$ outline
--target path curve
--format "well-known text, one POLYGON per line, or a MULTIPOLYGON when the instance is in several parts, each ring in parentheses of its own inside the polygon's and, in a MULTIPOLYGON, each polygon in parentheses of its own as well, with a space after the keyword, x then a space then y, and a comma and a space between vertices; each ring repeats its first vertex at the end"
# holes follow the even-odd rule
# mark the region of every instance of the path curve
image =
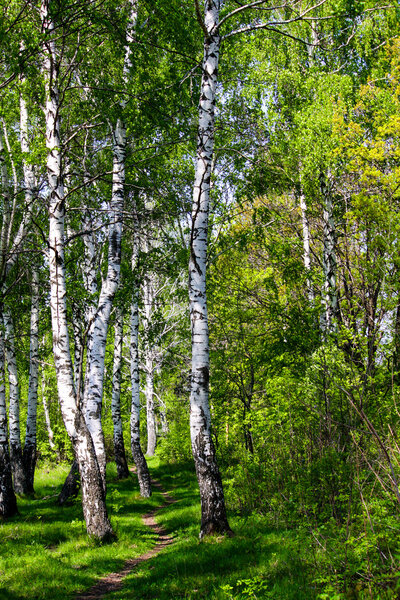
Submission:
POLYGON ((163 526, 157 524, 154 517, 160 510, 176 501, 169 493, 164 490, 161 484, 157 481, 151 480, 152 486, 160 490, 164 499, 164 503, 142 516, 143 523, 151 528, 158 537, 155 546, 149 551, 134 559, 127 560, 120 571, 112 573, 100 579, 88 590, 77 595, 75 600, 98 600, 109 593, 117 591, 122 588, 124 578, 134 569, 140 564, 156 555, 166 547, 173 543, 173 537, 168 534, 163 526))

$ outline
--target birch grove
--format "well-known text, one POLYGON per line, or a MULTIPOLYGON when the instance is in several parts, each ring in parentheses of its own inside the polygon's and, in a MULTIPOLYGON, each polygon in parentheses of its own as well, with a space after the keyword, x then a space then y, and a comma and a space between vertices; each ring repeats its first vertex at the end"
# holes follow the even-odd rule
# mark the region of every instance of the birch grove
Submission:
MULTIPOLYGON (((193 461, 200 494, 200 538, 213 534, 232 535, 226 506, 246 510, 247 497, 239 497, 245 477, 271 493, 259 496, 270 509, 282 492, 273 477, 275 461, 286 461, 279 482, 289 471, 299 489, 304 460, 311 480, 316 453, 319 461, 354 448, 344 461, 346 470, 366 460, 362 442, 367 432, 376 445, 372 472, 383 489, 398 490, 392 472, 397 450, 395 423, 373 407, 396 396, 399 377, 398 190, 397 115, 398 46, 384 8, 372 3, 363 11, 320 1, 313 4, 291 1, 274 5, 265 1, 203 0, 144 3, 133 0, 23 3, 15 0, 4 7, 4 24, 0 26, 0 358, 0 517, 17 514, 16 495, 34 494, 35 463, 53 459, 71 466, 59 499, 60 505, 81 493, 87 533, 100 541, 114 537, 106 506, 107 476, 129 479, 133 457, 142 498, 152 496, 151 468, 158 460, 193 461), (374 12, 389 30, 374 29, 374 12), (375 380, 385 363, 392 374, 375 380), (297 454, 290 445, 293 435, 301 446, 297 454), (304 444, 297 428, 304 421, 304 444), (378 422, 388 429, 376 436, 378 422), (131 456, 124 449, 129 434, 131 456)), ((334 480, 326 494, 337 523, 345 512, 334 480)))

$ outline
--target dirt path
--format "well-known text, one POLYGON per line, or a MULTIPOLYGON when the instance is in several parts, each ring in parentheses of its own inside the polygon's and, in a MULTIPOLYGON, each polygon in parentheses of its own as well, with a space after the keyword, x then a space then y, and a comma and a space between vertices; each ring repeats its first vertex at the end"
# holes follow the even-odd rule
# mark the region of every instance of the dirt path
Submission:
POLYGON ((175 501, 162 487, 157 481, 151 481, 153 487, 161 490, 164 500, 163 504, 142 516, 143 523, 151 528, 158 537, 155 546, 149 551, 135 559, 126 561, 122 570, 108 575, 102 578, 88 590, 76 596, 75 600, 97 600, 104 597, 106 594, 117 591, 122 588, 124 578, 135 568, 140 564, 156 555, 167 546, 173 543, 173 538, 167 534, 164 528, 156 523, 155 516, 157 512, 175 501))

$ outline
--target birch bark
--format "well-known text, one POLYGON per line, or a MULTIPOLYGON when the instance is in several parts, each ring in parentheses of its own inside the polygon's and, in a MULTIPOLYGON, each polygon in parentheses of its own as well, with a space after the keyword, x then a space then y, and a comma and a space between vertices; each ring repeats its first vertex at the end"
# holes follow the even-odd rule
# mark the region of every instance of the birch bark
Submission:
POLYGON ((121 376, 122 358, 123 336, 123 314, 121 309, 117 307, 114 329, 114 353, 113 376, 113 382, 111 408, 113 424, 113 429, 114 451, 117 470, 117 475, 120 480, 129 476, 129 471, 125 451, 121 414, 120 396, 121 394, 121 376))
MULTIPOLYGON (((33 168, 23 161, 25 192, 25 206, 20 224, 14 236, 12 236, 14 221, 16 214, 14 201, 12 210, 10 204, 9 187, 2 131, 0 131, 0 175, 2 190, 2 221, 0 237, 0 268, 1 278, 0 289, 4 286, 9 272, 15 263, 17 254, 27 232, 27 226, 31 217, 35 183, 33 168)), ((25 493, 25 478, 23 474, 22 453, 19 432, 19 405, 15 405, 16 395, 15 382, 16 370, 12 368, 11 382, 12 396, 12 427, 13 431, 12 452, 16 459, 15 477, 17 484, 18 493, 25 493)), ((11 464, 6 464, 10 459, 10 452, 2 446, 1 451, 0 478, 1 496, 0 503, 5 502, 0 510, 0 514, 7 515, 12 514, 15 496, 8 473, 11 472, 11 464), (11 510, 5 506, 10 502, 11 510), (12 487, 7 490, 9 483, 12 487)), ((21 94, 20 99, 20 117, 21 149, 23 153, 29 150, 27 139, 27 127, 28 117, 26 105, 21 94)), ((8 440, 7 425, 7 419, 3 416, 0 420, 0 432, 1 444, 8 440)), ((1 376, 4 384, 4 348, 2 345, 2 372, 1 376)), ((3 314, 0 314, 0 320, 3 321, 3 314)), ((5 404, 5 398, 0 401, 5 404)))
POLYGON ((154 349, 151 340, 151 331, 150 333, 152 315, 154 308, 155 297, 154 296, 154 289, 151 274, 145 278, 143 286, 144 304, 144 316, 143 323, 144 335, 145 375, 146 379, 145 386, 146 410, 147 424, 147 449, 146 454, 149 456, 154 456, 157 442, 156 429, 156 422, 154 402, 154 357, 153 359, 154 349))
MULTIPOLYGON (((7 413, 6 402, 5 377, 5 365, 2 306, 0 308, 0 516, 4 517, 8 517, 17 513, 17 505, 12 480, 12 475, 8 437, 7 413)), ((1 280, 4 281, 7 246, 7 239, 9 220, 9 202, 7 169, 1 129, 0 131, 0 169, 2 204, 2 224, 0 234, 0 268, 1 280)))
MULTIPOLYGON (((113 132, 113 170, 108 247, 108 266, 107 275, 103 283, 96 313, 88 335, 87 364, 84 398, 85 416, 93 441, 103 481, 105 488, 106 457, 103 433, 101 423, 105 350, 109 320, 113 301, 119 282, 120 272, 123 210, 124 202, 125 170, 126 140, 126 126, 123 119, 123 115, 126 104, 126 100, 120 100, 120 115, 116 122, 113 132)), ((126 87, 128 84, 128 76, 131 65, 131 52, 130 45, 137 18, 137 5, 136 0, 131 0, 131 6, 130 19, 126 30, 124 63, 123 68, 123 79, 126 87)))
POLYGON ((53 341, 53 349, 57 380, 58 392, 63 419, 68 434, 72 442, 80 473, 82 485, 82 505, 88 534, 100 539, 105 539, 112 535, 112 529, 107 515, 104 490, 99 466, 97 462, 92 440, 84 419, 76 400, 73 369, 70 351, 67 317, 64 251, 64 236, 65 202, 61 165, 60 110, 59 94, 57 85, 58 79, 57 58, 54 37, 54 24, 50 16, 52 0, 43 0, 41 6, 42 28, 46 37, 44 44, 44 61, 43 70, 45 79, 46 95, 45 111, 48 185, 49 191, 49 257, 50 279, 50 300, 53 341))
POLYGON ((327 334, 333 331, 335 327, 335 318, 337 314, 338 304, 336 281, 337 262, 336 255, 336 226, 334 218, 334 208, 332 195, 332 191, 323 173, 320 177, 320 185, 323 202, 323 269, 324 273, 323 296, 323 300, 324 310, 321 316, 321 327, 323 334, 327 334))
POLYGON ((220 0, 206 0, 204 25, 205 31, 201 89, 200 93, 197 147, 193 193, 192 221, 189 268, 189 297, 192 339, 192 362, 190 408, 190 424, 192 449, 200 491, 201 503, 201 522, 200 537, 214 533, 231 532, 227 519, 221 478, 215 455, 215 450, 211 435, 211 421, 209 405, 209 341, 206 286, 206 267, 209 201, 214 140, 215 105, 219 56, 221 39, 218 29, 219 16, 221 4, 220 0))
POLYGON ((131 328, 130 351, 130 367, 132 399, 131 404, 130 430, 131 434, 131 449, 134 462, 136 467, 140 490, 142 497, 151 497, 151 483, 150 476, 146 460, 142 451, 140 440, 140 386, 139 363, 139 349, 138 345, 139 325, 138 294, 138 283, 133 294, 131 309, 131 328))
MULTIPOLYGON (((308 215, 306 199, 304 193, 301 192, 299 202, 300 200, 300 204, 302 219, 303 241, 303 258, 304 266, 307 272, 310 272, 311 268, 310 240, 310 233, 308 215)), ((308 298, 311 303, 314 301, 314 296, 311 284, 310 278, 307 279, 308 298)))
POLYGON ((3 316, 5 335, 5 353, 8 372, 9 394, 9 424, 10 446, 10 455, 14 486, 15 492, 20 495, 27 495, 27 487, 23 462, 22 449, 20 431, 20 398, 17 363, 15 348, 15 334, 12 314, 9 308, 5 306, 3 316))
MULTIPOLYGON (((51 424, 49 409, 46 396, 46 379, 44 374, 42 374, 42 380, 41 384, 42 394, 42 402, 45 419, 46 428, 48 436, 49 445, 51 450, 57 452, 57 450, 56 446, 54 443, 54 433, 52 429, 51 424)), ((57 458, 59 454, 57 453, 57 458)))
POLYGON ((140 397, 139 342, 139 313, 138 300, 140 287, 137 274, 140 241, 138 220, 135 214, 134 227, 134 237, 132 255, 132 271, 134 275, 134 284, 131 307, 130 338, 130 366, 131 388, 131 413, 130 420, 131 450, 137 473, 141 497, 150 497, 152 493, 149 469, 140 444, 140 397))
POLYGON ((0 311, 0 517, 5 518, 13 516, 18 513, 16 498, 12 483, 12 477, 11 464, 9 452, 7 418, 5 379, 4 346, 2 320, 2 316, 0 311))
POLYGON ((37 269, 32 270, 32 297, 31 312, 30 335, 30 367, 29 374, 27 415, 25 440, 23 452, 23 460, 26 482, 27 494, 34 494, 34 476, 36 460, 37 409, 38 383, 38 364, 39 354, 38 350, 39 342, 39 303, 40 299, 39 286, 39 277, 37 269))
POLYGON ((114 297, 119 283, 121 256, 122 222, 124 195, 125 171, 126 131, 124 123, 119 118, 113 134, 113 153, 114 151, 112 194, 110 210, 111 223, 109 229, 108 244, 108 268, 106 277, 103 283, 95 316, 88 335, 87 364, 84 395, 85 417, 94 445, 104 485, 105 487, 106 463, 106 458, 104 438, 101 421, 105 351, 109 321, 114 297))

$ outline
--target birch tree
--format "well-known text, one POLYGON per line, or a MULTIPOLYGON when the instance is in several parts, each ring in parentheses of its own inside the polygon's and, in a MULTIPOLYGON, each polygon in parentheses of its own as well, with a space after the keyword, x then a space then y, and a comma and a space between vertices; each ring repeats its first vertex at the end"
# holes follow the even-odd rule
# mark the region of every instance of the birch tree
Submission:
POLYGON ((5 383, 4 345, 2 323, 0 323, 0 517, 6 518, 14 515, 18 512, 16 498, 13 487, 12 478, 11 464, 9 452, 6 402, 5 383))
POLYGON ((27 487, 25 479, 25 472, 23 462, 20 427, 20 391, 15 344, 15 333, 12 314, 10 308, 6 307, 3 315, 5 335, 5 352, 8 372, 9 394, 9 420, 10 442, 10 453, 13 476, 14 488, 17 494, 23 495, 27 493, 27 487))
POLYGON ((28 494, 34 494, 34 476, 36 461, 37 416, 38 380, 39 376, 39 308, 40 298, 38 269, 34 268, 32 272, 32 280, 31 284, 32 292, 30 328, 29 378, 28 389, 28 402, 25 441, 23 452, 23 463, 26 481, 26 489, 28 494))
POLYGON ((127 478, 130 475, 126 458, 122 424, 120 399, 121 391, 122 345, 123 347, 123 313, 121 308, 117 306, 114 327, 114 353, 111 408, 113 424, 113 430, 114 452, 117 469, 117 474, 119 479, 127 478))
MULTIPOLYGON (((34 185, 32 168, 27 168, 24 164, 25 192, 21 207, 19 203, 17 171, 13 160, 5 121, 3 119, 0 131, 0 176, 2 192, 2 220, 0 236, 0 293, 4 296, 10 274, 25 241, 33 207, 34 185), (6 146, 11 166, 13 185, 11 188, 8 173, 6 155, 6 146)), ((10 430, 11 460, 15 466, 14 476, 18 493, 26 493, 25 479, 22 458, 22 451, 20 438, 18 373, 14 345, 14 336, 11 312, 2 309, 0 317, 5 319, 8 340, 7 347, 7 361, 9 374, 10 408, 10 430)), ((10 453, 3 451, 3 457, 5 473, 3 483, 3 496, 7 503, 11 497, 11 504, 14 492, 5 488, 9 479, 7 474, 11 466, 6 464, 10 457, 10 453)), ((20 113, 21 149, 25 149, 27 111, 23 100, 20 101, 20 113)), ((8 431, 3 431, 1 435, 4 444, 8 437, 8 431)), ((7 427, 7 420, 1 419, 0 427, 7 427)), ((3 344, 3 350, 2 364, 4 369, 5 348, 3 344)), ((8 509, 4 507, 4 514, 8 514, 8 509)))
POLYGON ((60 120, 60 102, 58 86, 58 77, 59 59, 56 52, 56 28, 51 16, 53 0, 43 0, 40 11, 43 32, 45 36, 43 47, 43 71, 46 93, 45 111, 48 185, 49 193, 49 257, 50 279, 50 302, 53 338, 53 350, 60 404, 65 427, 72 442, 80 473, 82 485, 82 505, 88 533, 99 539, 104 539, 112 535, 112 530, 107 514, 103 483, 92 440, 83 415, 77 402, 70 349, 67 316, 64 247, 65 197, 62 175, 60 120))
MULTIPOLYGON (((110 222, 108 240, 108 266, 107 273, 102 285, 96 313, 88 334, 87 363, 84 398, 85 416, 94 444, 104 484, 105 486, 106 457, 104 443, 104 437, 101 424, 101 416, 105 352, 108 326, 113 300, 119 283, 121 258, 122 223, 124 200, 125 172, 125 161, 127 142, 125 117, 124 112, 127 102, 121 93, 122 98, 119 103, 119 113, 112 131, 113 163, 112 192, 109 215, 110 222)), ((130 0, 130 14, 125 37, 123 72, 123 86, 127 89, 129 72, 132 66, 131 59, 131 44, 137 18, 137 0, 130 0)))
POLYGON ((150 497, 152 492, 150 475, 146 460, 143 453, 140 441, 140 381, 139 358, 139 309, 138 305, 140 286, 138 274, 139 243, 139 229, 137 221, 137 216, 135 213, 134 218, 134 234, 131 265, 134 280, 131 305, 130 326, 130 363, 131 397, 130 432, 131 436, 131 450, 137 473, 141 497, 150 497))
POLYGON ((200 93, 193 197, 189 271, 189 298, 192 334, 191 412, 190 416, 191 440, 200 492, 202 511, 200 537, 215 532, 231 532, 227 519, 221 478, 215 456, 215 451, 211 435, 211 421, 208 398, 209 392, 209 341, 206 286, 207 244, 210 194, 215 134, 215 107, 217 95, 218 70, 221 42, 232 36, 262 29, 291 36, 288 27, 293 23, 308 17, 317 6, 323 5, 323 0, 314 5, 303 8, 300 3, 286 3, 284 8, 272 6, 261 0, 238 6, 221 17, 221 9, 225 6, 221 0, 205 0, 203 15, 197 0, 195 0, 197 18, 204 35, 202 74, 200 93), (222 33, 231 18, 236 24, 232 30, 222 33), (248 22, 237 21, 247 14, 251 15, 248 22))

